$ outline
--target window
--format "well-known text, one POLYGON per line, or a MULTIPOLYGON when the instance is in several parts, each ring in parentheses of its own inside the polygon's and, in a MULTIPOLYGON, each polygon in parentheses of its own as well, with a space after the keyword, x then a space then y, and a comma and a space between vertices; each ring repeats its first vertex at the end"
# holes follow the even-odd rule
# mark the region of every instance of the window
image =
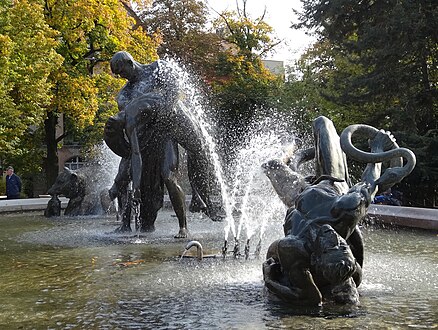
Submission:
POLYGON ((84 166, 84 163, 81 157, 77 156, 74 156, 66 161, 64 166, 70 169, 71 170, 76 170, 84 166))

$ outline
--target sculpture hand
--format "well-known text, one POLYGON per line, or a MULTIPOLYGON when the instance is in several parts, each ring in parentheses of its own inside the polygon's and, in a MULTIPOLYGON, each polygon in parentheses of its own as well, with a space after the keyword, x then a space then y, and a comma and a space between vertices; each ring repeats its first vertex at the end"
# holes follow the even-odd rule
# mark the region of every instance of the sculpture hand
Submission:
POLYGON ((269 258, 264 262, 262 266, 263 272, 263 276, 265 281, 270 280, 278 280, 279 276, 281 276, 281 265, 275 261, 275 259, 271 257, 272 258, 269 258))
POLYGON ((319 289, 315 283, 312 276, 311 272, 307 269, 301 270, 295 270, 289 273, 289 279, 294 281, 288 286, 285 286, 278 283, 270 283, 266 282, 269 289, 274 292, 284 300, 292 304, 296 303, 300 304, 317 306, 321 305, 322 301, 322 295, 319 289))
POLYGON ((398 147, 396 140, 390 131, 379 130, 373 138, 369 140, 369 145, 371 149, 372 152, 378 152, 390 150, 394 148, 394 147, 398 147))

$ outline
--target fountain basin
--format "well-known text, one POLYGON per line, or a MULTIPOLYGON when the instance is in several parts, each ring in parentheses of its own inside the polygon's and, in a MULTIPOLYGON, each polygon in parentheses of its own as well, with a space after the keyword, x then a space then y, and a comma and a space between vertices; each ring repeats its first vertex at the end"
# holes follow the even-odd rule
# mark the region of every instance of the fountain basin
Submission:
POLYGON ((408 227, 418 228, 430 230, 438 230, 438 209, 419 208, 409 207, 405 207, 382 205, 371 205, 368 209, 368 218, 372 221, 382 222, 382 223, 408 227))
MULTIPOLYGON (((14 212, 35 211, 41 210, 43 211, 47 208, 47 204, 51 197, 42 197, 40 198, 13 199, 9 200, 5 199, 0 200, 0 213, 14 212)), ((61 204, 61 208, 65 209, 68 203, 69 199, 63 197, 59 197, 61 204)))
POLYGON ((36 214, 4 214, 0 216, 1 271, 0 276, 0 328, 113 328, 136 329, 154 328, 159 329, 209 329, 336 328, 406 328, 411 327, 432 328, 438 325, 438 243, 434 232, 399 228, 393 230, 370 227, 364 228, 365 246, 364 281, 359 288, 361 305, 356 307, 327 305, 319 309, 298 308, 271 302, 265 298, 261 267, 266 248, 274 240, 282 236, 282 219, 270 219, 266 230, 260 259, 213 258, 204 260, 178 259, 188 241, 194 239, 202 242, 206 254, 219 254, 223 243, 223 224, 198 215, 189 216, 188 224, 191 237, 186 240, 172 238, 178 229, 177 221, 170 210, 160 211, 154 234, 111 234, 117 225, 112 217, 85 217, 48 219, 36 214))
MULTIPOLYGON (((405 207, 381 205, 371 204, 368 209, 368 220, 393 225, 431 230, 438 230, 438 209, 423 208, 405 207)), ((46 197, 44 198, 36 198, 9 200, 4 199, 0 201, 0 213, 19 212, 25 212, 43 210, 47 207, 47 202, 51 199, 46 197)), ((168 195, 165 195, 163 207, 171 210, 172 206, 168 195)), ((60 197, 62 210, 66 208, 68 201, 68 199, 64 197, 60 197)), ((186 207, 190 204, 191 197, 186 195, 186 207)))

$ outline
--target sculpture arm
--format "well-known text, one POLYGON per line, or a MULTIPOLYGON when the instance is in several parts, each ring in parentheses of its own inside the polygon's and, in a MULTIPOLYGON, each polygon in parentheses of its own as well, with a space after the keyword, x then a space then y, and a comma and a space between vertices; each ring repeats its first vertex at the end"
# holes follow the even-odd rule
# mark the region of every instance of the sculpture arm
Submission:
POLYGON ((370 192, 373 197, 378 187, 381 191, 385 191, 411 173, 416 164, 416 160, 415 156, 411 150, 404 148, 399 148, 390 132, 380 131, 373 127, 366 125, 350 125, 341 133, 341 147, 348 156, 358 161, 369 163, 363 174, 362 178, 363 182, 368 182, 371 186, 370 192), (352 134, 357 131, 361 131, 370 137, 370 141, 371 152, 365 152, 354 147, 351 141, 352 134), (391 160, 391 166, 384 172, 382 176, 377 178, 381 170, 380 164, 376 165, 373 164, 391 160), (403 157, 406 161, 403 166, 403 157))
POLYGON ((272 258, 270 258, 263 263, 263 272, 265 284, 269 291, 284 301, 294 304, 316 305, 320 305, 322 301, 322 296, 319 290, 313 280, 311 273, 307 270, 302 271, 300 282, 303 288, 297 287, 292 285, 288 286, 281 283, 277 277, 281 274, 280 265, 272 258))
POLYGON ((104 132, 104 139, 109 148, 117 155, 123 158, 130 158, 130 145, 125 138, 124 131, 126 124, 126 116, 124 111, 120 111, 119 113, 114 116, 110 117, 105 125, 104 132))
POLYGON ((128 103, 124 106, 124 110, 127 114, 129 116, 135 119, 135 120, 139 120, 140 115, 143 115, 141 119, 143 120, 147 119, 154 118, 158 107, 162 107, 164 102, 164 98, 161 94, 154 92, 147 93, 141 93, 128 103))
MULTIPOLYGON (((375 135, 369 142, 371 153, 381 153, 387 150, 392 149, 395 143, 395 138, 391 133, 380 130, 375 135)), ((380 176, 381 172, 382 162, 377 162, 375 163, 367 163, 366 167, 362 175, 361 180, 363 182, 365 182, 371 185, 372 189, 370 192, 373 198, 377 190, 375 183, 380 176)))
MULTIPOLYGON (((144 93, 134 99, 125 106, 124 110, 126 118, 125 131, 129 141, 131 150, 131 172, 135 199, 140 197, 141 174, 142 168, 142 159, 140 151, 137 128, 140 123, 143 125, 148 122, 154 121, 159 107, 163 105, 160 104, 162 97, 156 93, 144 93)), ((149 127, 153 125, 145 125, 149 127)))
POLYGON ((357 261, 355 265, 356 269, 354 273, 353 273, 352 277, 355 283, 356 287, 358 287, 362 281, 362 268, 358 262, 357 261))

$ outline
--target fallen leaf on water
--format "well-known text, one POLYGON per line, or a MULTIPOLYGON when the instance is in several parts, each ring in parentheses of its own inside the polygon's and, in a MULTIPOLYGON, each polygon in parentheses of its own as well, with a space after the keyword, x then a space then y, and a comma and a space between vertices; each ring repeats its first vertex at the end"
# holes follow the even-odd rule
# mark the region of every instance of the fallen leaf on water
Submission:
POLYGON ((141 259, 139 260, 124 262, 113 263, 113 265, 116 265, 124 267, 134 266, 144 262, 145 261, 141 259))

